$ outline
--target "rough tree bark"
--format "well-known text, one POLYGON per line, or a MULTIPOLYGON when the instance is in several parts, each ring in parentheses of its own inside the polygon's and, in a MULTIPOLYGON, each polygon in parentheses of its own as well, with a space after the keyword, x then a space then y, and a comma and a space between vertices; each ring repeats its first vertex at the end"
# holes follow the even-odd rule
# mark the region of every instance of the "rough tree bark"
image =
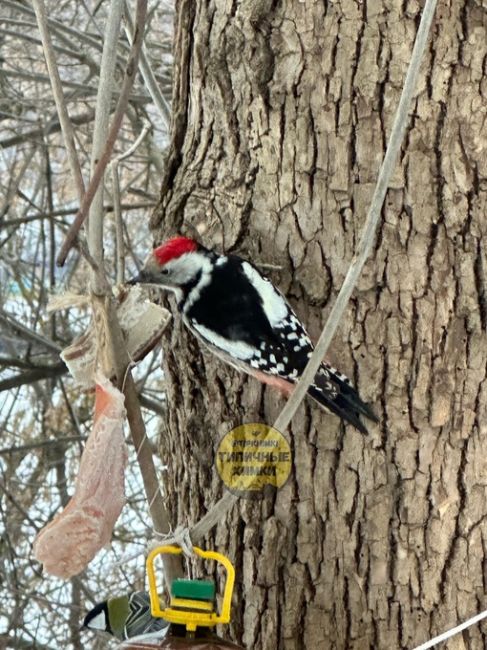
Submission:
MULTIPOLYGON (((248 648, 409 649, 487 607, 485 547, 487 543, 487 324, 486 263, 487 199, 486 96, 487 18, 482 0, 440 0, 407 137, 386 203, 374 257, 369 262, 331 349, 330 360, 353 379, 365 400, 371 400, 382 421, 366 437, 309 404, 301 407, 286 435, 292 440, 294 463, 292 478, 273 500, 243 501, 218 528, 212 541, 235 560, 238 575, 232 634, 248 648)), ((294 0, 178 0, 176 15, 173 137, 159 204, 151 220, 156 242, 177 232, 198 235, 204 244, 282 268, 270 272, 316 338, 342 281, 364 220, 412 48, 422 3, 416 0, 333 0, 301 2, 294 0)), ((169 465, 167 484, 175 523, 196 522, 222 492, 214 467, 215 444, 232 426, 253 420, 273 423, 283 399, 203 353, 177 320, 166 341, 164 360, 170 406, 163 440, 164 456, 169 465)), ((448 647, 484 648, 482 626, 476 626, 448 647)))

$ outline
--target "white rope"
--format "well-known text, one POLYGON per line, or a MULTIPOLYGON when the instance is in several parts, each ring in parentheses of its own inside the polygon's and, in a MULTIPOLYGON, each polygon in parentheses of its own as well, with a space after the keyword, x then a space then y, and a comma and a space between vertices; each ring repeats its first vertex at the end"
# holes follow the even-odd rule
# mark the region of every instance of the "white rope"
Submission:
MULTIPOLYGON (((125 391, 125 387, 129 372, 135 367, 136 367, 136 363, 131 359, 127 366, 126 370, 125 371, 121 389, 121 392, 124 393, 125 391)), ((137 451, 137 459, 141 447, 144 442, 146 437, 148 437, 146 433, 137 451)))
MULTIPOLYGON (((148 505, 149 511, 154 503, 159 494, 163 497, 163 494, 160 485, 159 485, 157 489, 154 493, 148 505)), ((156 533, 159 534, 163 534, 161 533, 156 533)), ((145 439, 146 438, 142 439, 145 440, 145 439)), ((138 452, 137 455, 138 457, 138 452)))
POLYGON ((479 614, 469 619, 463 623, 441 634, 413 649, 414 650, 426 650, 454 636, 471 626, 476 624, 487 617, 487 609, 479 614))
POLYGON ((157 542, 152 542, 150 547, 154 548, 161 545, 172 545, 179 546, 187 557, 190 557, 194 555, 194 551, 189 528, 181 525, 174 530, 165 535, 154 530, 154 535, 158 538, 157 542))

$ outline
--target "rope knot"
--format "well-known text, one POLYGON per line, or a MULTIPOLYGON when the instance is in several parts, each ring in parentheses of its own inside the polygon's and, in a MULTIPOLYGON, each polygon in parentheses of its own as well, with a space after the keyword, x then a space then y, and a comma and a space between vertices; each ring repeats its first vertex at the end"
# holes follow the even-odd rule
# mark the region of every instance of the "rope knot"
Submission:
POLYGON ((190 534, 190 530, 187 526, 179 525, 174 531, 164 534, 154 531, 155 536, 158 538, 157 543, 153 542, 151 543, 152 548, 162 545, 174 545, 180 547, 186 557, 191 557, 195 555, 190 534))

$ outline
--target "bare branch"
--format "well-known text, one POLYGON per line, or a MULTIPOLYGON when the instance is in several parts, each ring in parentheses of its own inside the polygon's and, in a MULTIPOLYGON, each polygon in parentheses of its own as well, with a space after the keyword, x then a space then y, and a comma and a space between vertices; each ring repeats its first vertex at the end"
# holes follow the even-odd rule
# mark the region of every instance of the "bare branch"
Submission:
MULTIPOLYGON (((44 74, 31 72, 26 72, 22 70, 16 70, 0 69, 0 77, 13 78, 17 78, 29 81, 33 81, 48 84, 50 83, 50 77, 44 74)), ((95 86, 91 87, 86 84, 72 81, 64 81, 65 86, 76 90, 81 91, 85 94, 91 95, 96 94, 97 90, 95 86)))
POLYGON ((11 390, 17 387, 36 382, 42 379, 54 378, 67 373, 68 371, 64 363, 60 363, 55 365, 39 367, 33 369, 22 373, 19 373, 10 378, 0 381, 0 392, 11 390))
POLYGON ((58 266, 63 266, 67 256, 78 234, 80 228, 85 219, 109 160, 126 108, 131 89, 136 75, 138 59, 143 40, 143 33, 148 0, 138 0, 137 3, 135 35, 128 61, 121 92, 111 127, 108 135, 103 153, 99 159, 79 211, 67 235, 57 259, 58 266))
POLYGON ((76 186, 79 200, 81 201, 84 193, 84 182, 76 150, 75 140, 73 128, 67 110, 64 98, 61 80, 59 74, 49 32, 46 13, 43 0, 32 0, 40 34, 49 75, 57 111, 63 135, 65 147, 72 176, 76 186))
MULTIPOLYGON (((106 134, 109 124, 109 110, 114 89, 114 75, 116 60, 116 54, 123 8, 123 0, 111 0, 109 10, 104 41, 96 106, 96 116, 91 155, 91 174, 93 174, 99 160, 102 156, 105 145, 106 134)), ((90 252, 97 264, 103 264, 103 202, 104 188, 102 182, 95 192, 89 212, 87 240, 90 252)))
POLYGON ((112 186, 114 207, 116 242, 116 282, 121 285, 124 281, 125 263, 124 247, 123 224, 121 209, 121 197, 118 171, 119 163, 131 155, 136 150, 150 130, 150 124, 145 124, 141 133, 131 147, 125 152, 121 154, 113 160, 111 164, 112 186))
MULTIPOLYGON (((149 441, 146 434, 146 430, 135 385, 129 367, 130 360, 126 351, 123 335, 118 320, 114 303, 112 298, 105 298, 102 303, 106 314, 112 349, 113 360, 115 365, 118 385, 124 391, 127 416, 140 467, 154 528, 159 534, 168 534, 171 529, 171 522, 162 495, 154 464, 149 441)), ((168 588, 174 579, 182 575, 182 569, 180 558, 173 556, 164 558, 164 575, 168 588)))
MULTIPOLYGON (((38 45, 42 45, 42 41, 38 38, 26 32, 4 29, 0 29, 0 35, 9 36, 22 39, 38 45)), ((82 63, 88 64, 85 53, 57 45, 53 45, 53 50, 59 53, 76 59, 82 63)), ((36 26, 36 23, 30 23, 26 21, 13 21, 2 19, 2 22, 21 24, 27 28, 36 26)))
MULTIPOLYGON (((154 491, 145 498, 133 441, 126 474, 127 506, 114 531, 112 542, 75 582, 83 593, 81 601, 70 583, 44 579, 30 555, 34 527, 54 515, 61 495, 64 504, 73 481, 91 413, 87 396, 68 375, 49 376, 61 368, 58 346, 85 332, 88 314, 80 305, 56 314, 55 321, 46 310, 47 291, 55 283, 86 294, 90 270, 74 250, 63 273, 53 267, 52 251, 57 249, 80 205, 74 179, 67 162, 49 79, 45 69, 35 15, 29 0, 1 0, 0 35, 2 42, 0 129, 0 197, 0 302, 0 331, 0 381, 3 388, 15 387, 0 394, 0 428, 3 432, 0 453, 0 473, 18 508, 0 488, 0 527, 2 531, 0 573, 3 633, 0 637, 0 647, 85 647, 77 633, 86 599, 94 604, 102 593, 128 591, 140 583, 140 564, 132 559, 135 553, 143 554, 152 529, 162 530, 158 511, 160 471, 155 443, 143 435, 144 447, 153 453, 154 491), (126 551, 129 557, 123 568, 116 563, 126 551), (147 516, 147 504, 152 501, 150 508, 155 524, 147 516)), ((48 14, 46 22, 74 132, 77 154, 85 182, 90 176, 89 161, 92 148, 94 111, 90 110, 96 94, 109 2, 66 0, 58 4, 42 0, 48 14)), ((137 152, 118 169, 123 203, 119 211, 152 209, 157 188, 153 165, 161 165, 159 149, 167 140, 159 114, 145 90, 132 87, 126 113, 111 156, 131 147, 146 123, 154 119, 154 139, 148 135, 137 152)), ((158 62, 153 69, 164 96, 168 98, 167 49, 162 57, 161 42, 168 46, 171 23, 157 7, 153 20, 154 38, 145 45, 158 62)), ((124 247, 135 266, 147 241, 147 223, 123 222, 124 247)), ((111 124, 131 47, 124 35, 115 48, 115 94, 108 101, 111 124)), ((159 415, 165 404, 149 388, 143 412, 149 436, 155 439, 159 415)), ((90 260, 97 274, 103 271, 89 255, 84 233, 80 232, 75 244, 90 260)), ((104 242, 107 257, 115 252, 111 227, 104 242)), ((112 210, 113 198, 106 193, 103 212, 112 210)), ((107 643, 93 642, 99 650, 107 643)))
MULTIPOLYGON (((28 215, 22 218, 6 220, 2 222, 1 227, 4 228, 12 227, 31 222, 43 219, 53 219, 56 217, 74 215, 80 208, 76 207, 74 208, 63 208, 55 209, 50 212, 41 212, 36 215, 28 215)), ((122 204, 120 207, 123 211, 127 211, 143 209, 152 209, 155 205, 155 203, 149 203, 122 204)), ((103 207, 105 213, 110 213, 115 211, 115 206, 110 204, 103 207)), ((59 224, 64 224, 64 221, 59 220, 59 224)))
POLYGON ((5 455, 15 453, 23 453, 27 451, 51 446, 66 442, 75 442, 86 441, 87 436, 76 436, 55 437, 55 439, 41 440, 32 441, 32 443, 16 446, 0 448, 0 455, 5 455))
MULTIPOLYGON (((156 107, 165 126, 168 133, 171 120, 171 113, 169 105, 162 93, 150 65, 144 45, 142 46, 140 54, 140 70, 147 89, 156 107)), ((125 31, 130 44, 132 44, 134 35, 134 26, 128 3, 124 0, 125 16, 125 31)))
MULTIPOLYGON (((58 30, 67 34, 71 38, 75 38, 96 49, 102 52, 102 40, 93 36, 72 28, 58 21, 48 17, 48 25, 50 29, 58 30)), ((2 6, 17 10, 23 13, 31 16, 35 16, 35 12, 28 6, 15 0, 2 0, 2 6)), ((123 61, 123 56, 119 56, 122 63, 123 61)))
POLYGON ((21 337, 23 337, 30 341, 41 345, 57 354, 62 350, 57 344, 37 333, 31 330, 16 320, 15 317, 0 309, 0 322, 7 326, 12 331, 17 333, 21 337))
MULTIPOLYGON (((43 127, 20 133, 0 141, 0 149, 6 149, 25 142, 41 139, 44 135, 56 133, 61 130, 60 122, 55 120, 43 127)), ((88 111, 88 112, 72 117, 71 120, 72 124, 79 125, 88 123, 94 120, 95 111, 88 111)))
MULTIPOLYGON (((15 648, 18 650, 32 650, 33 646, 33 641, 30 639, 26 639, 22 637, 15 636, 15 637, 8 634, 0 634, 0 648, 5 648, 6 650, 9 648, 15 648)), ((47 645, 36 641, 35 646, 36 650, 58 650, 52 646, 47 645)))
POLYGON ((167 414, 167 409, 161 403, 149 398, 143 394, 139 394, 139 401, 141 406, 152 411, 161 417, 165 417, 167 414))

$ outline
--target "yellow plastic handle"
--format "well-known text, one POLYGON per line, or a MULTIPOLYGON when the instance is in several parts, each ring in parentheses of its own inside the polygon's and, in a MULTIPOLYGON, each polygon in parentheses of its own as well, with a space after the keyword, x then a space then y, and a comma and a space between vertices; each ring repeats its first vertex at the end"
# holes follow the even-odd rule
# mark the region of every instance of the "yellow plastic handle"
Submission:
MULTIPOLYGON (((200 625, 215 625, 218 623, 228 623, 230 619, 231 600, 232 596, 235 578, 235 571, 231 562, 226 556, 214 551, 205 551, 198 547, 193 547, 193 551, 200 557, 204 559, 213 560, 223 565, 226 571, 226 578, 221 611, 219 615, 211 615, 203 614, 196 616, 189 616, 190 619, 198 620, 200 625)), ((182 553, 182 549, 177 546, 169 545, 156 547, 149 553, 146 564, 149 583, 149 589, 151 604, 151 612, 153 616, 163 618, 173 611, 168 608, 161 610, 157 589, 154 565, 154 560, 158 555, 169 554, 178 555, 182 553)))

